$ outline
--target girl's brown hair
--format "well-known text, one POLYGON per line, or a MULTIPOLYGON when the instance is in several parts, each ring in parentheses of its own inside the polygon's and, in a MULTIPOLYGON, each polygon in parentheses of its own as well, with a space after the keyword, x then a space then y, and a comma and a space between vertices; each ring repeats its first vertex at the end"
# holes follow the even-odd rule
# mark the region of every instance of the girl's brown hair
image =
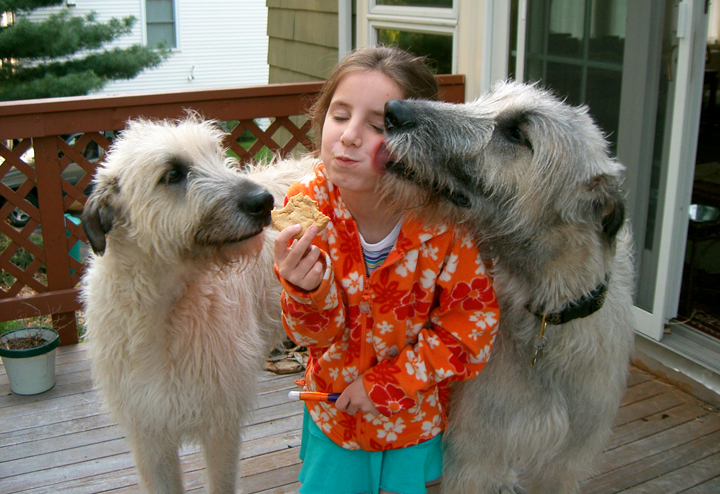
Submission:
POLYGON ((334 68, 309 111, 311 122, 312 134, 315 145, 314 154, 319 154, 322 131, 328 109, 337 86, 342 78, 349 73, 359 71, 376 71, 380 72, 398 85, 406 98, 438 100, 439 94, 439 88, 433 73, 427 65, 425 57, 415 56, 396 47, 389 47, 378 45, 355 50, 342 59, 334 68))

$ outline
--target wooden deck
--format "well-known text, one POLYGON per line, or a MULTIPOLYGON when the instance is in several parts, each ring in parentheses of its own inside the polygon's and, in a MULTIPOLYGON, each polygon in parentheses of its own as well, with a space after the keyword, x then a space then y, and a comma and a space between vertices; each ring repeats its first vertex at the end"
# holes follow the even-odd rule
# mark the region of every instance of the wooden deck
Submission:
MULTIPOLYGON (((122 432, 101 409, 98 394, 92 388, 84 344, 59 348, 57 359, 57 385, 48 392, 30 398, 11 394, 4 368, 0 364, 0 493, 134 493, 139 491, 136 472, 122 432)), ((597 460, 597 475, 584 484, 582 493, 675 493, 720 494, 720 412, 675 388, 633 367, 626 397, 617 417, 614 433, 606 450, 597 460)), ((299 402, 288 402, 287 395, 298 375, 278 376, 264 372, 259 378, 261 391, 251 425, 246 430, 241 462, 243 493, 292 493, 298 490, 297 476, 300 466, 298 456, 302 406, 299 402)), ((203 492, 203 460, 197 448, 185 448, 181 454, 188 492, 203 492)), ((436 486, 430 492, 440 492, 436 486)))

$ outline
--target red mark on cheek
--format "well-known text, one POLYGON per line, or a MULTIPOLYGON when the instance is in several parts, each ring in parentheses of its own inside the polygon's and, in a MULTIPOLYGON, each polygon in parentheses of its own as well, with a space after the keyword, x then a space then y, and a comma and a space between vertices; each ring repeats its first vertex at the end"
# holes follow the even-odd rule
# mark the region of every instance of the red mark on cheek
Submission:
POLYGON ((390 154, 387 149, 385 141, 381 141, 378 145, 374 150, 372 155, 372 159, 373 165, 379 172, 384 172, 386 163, 390 160, 390 154))

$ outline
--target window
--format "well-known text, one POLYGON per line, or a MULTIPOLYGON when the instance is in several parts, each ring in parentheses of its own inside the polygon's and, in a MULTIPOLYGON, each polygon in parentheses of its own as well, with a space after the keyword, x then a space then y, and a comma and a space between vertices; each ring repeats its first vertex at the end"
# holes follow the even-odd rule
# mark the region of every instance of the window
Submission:
POLYGON ((596 120, 608 135, 614 152, 618 133, 627 16, 627 0, 538 0, 527 3, 526 26, 523 79, 527 81, 542 81, 543 85, 551 87, 574 105, 587 104, 596 120))
POLYGON ((146 16, 147 45, 152 47, 161 46, 168 48, 177 48, 176 33, 175 10, 174 0, 145 0, 146 16))
POLYGON ((416 32, 408 31, 385 29, 377 29, 377 41, 382 44, 389 45, 396 45, 409 52, 419 55, 423 55, 427 57, 431 60, 438 74, 448 74, 452 73, 452 49, 453 35, 416 32))
POLYGON ((359 23, 363 13, 366 23, 358 24, 367 26, 365 44, 359 39, 359 44, 371 45, 378 43, 397 46, 416 55, 426 56, 439 74, 447 74, 456 72, 457 30, 457 2, 452 0, 358 0, 359 23))
POLYGON ((452 8, 453 4, 453 0, 377 0, 375 4, 380 5, 403 6, 431 7, 452 8))

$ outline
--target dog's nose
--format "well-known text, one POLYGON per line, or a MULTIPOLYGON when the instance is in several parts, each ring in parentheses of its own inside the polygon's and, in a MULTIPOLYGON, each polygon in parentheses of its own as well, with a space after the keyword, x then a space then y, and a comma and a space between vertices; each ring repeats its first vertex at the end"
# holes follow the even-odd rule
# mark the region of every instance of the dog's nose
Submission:
POLYGON ((269 216, 274 204, 274 198, 269 192, 264 189, 244 197, 240 202, 240 208, 249 215, 256 217, 269 216))
POLYGON ((402 100, 388 100, 385 105, 385 111, 384 120, 387 131, 397 128, 406 128, 412 126, 415 120, 413 110, 407 102, 402 100))

